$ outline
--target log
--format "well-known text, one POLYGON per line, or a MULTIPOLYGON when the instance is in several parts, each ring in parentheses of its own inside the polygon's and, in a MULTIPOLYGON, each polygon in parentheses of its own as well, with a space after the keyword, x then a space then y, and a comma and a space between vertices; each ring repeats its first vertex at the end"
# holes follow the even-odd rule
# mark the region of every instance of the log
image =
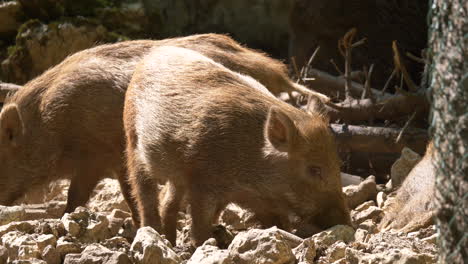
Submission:
POLYGON ((341 120, 346 123, 351 124, 357 124, 372 120, 381 120, 398 121, 407 116, 416 113, 416 119, 427 118, 430 105, 424 93, 406 93, 404 94, 398 94, 388 98, 373 103, 371 99, 347 100, 341 103, 327 103, 326 107, 328 115, 332 121, 341 120))
POLYGON ((8 94, 16 92, 21 86, 15 84, 7 83, 0 82, 0 103, 3 103, 8 94))
POLYGON ((340 149, 346 149, 351 152, 382 153, 395 153, 400 154, 403 147, 408 147, 414 151, 423 154, 426 148, 428 141, 428 134, 426 130, 422 129, 407 129, 402 135, 399 141, 395 142, 396 139, 400 133, 400 129, 393 128, 375 127, 357 126, 337 124, 331 124, 331 127, 336 137, 340 149))
MULTIPOLYGON (((310 68, 306 80, 310 80, 308 86, 315 91, 328 95, 330 97, 337 97, 338 93, 340 98, 344 99, 345 93, 345 78, 341 77, 334 76, 322 71, 316 69, 310 68)), ((365 89, 363 85, 356 82, 351 82, 350 91, 352 96, 356 98, 360 98, 362 94, 365 89)), ((393 95, 389 93, 383 93, 377 89, 371 88, 372 93, 378 101, 392 97, 393 95)))
POLYGON ((369 175, 375 175, 379 183, 385 183, 391 167, 396 160, 400 157, 401 151, 404 147, 408 147, 422 155, 425 151, 428 140, 428 135, 426 130, 422 129, 407 129, 402 135, 399 141, 394 142, 400 133, 400 129, 391 128, 375 127, 356 126, 336 124, 332 124, 331 127, 337 139, 339 154, 343 162, 342 171, 348 173, 361 176, 365 178, 369 175))

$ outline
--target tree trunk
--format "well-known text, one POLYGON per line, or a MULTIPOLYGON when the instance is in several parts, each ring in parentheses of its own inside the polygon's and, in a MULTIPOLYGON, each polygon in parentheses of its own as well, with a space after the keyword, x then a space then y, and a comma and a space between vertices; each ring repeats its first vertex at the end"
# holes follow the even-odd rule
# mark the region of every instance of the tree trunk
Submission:
POLYGON ((439 261, 443 263, 461 263, 468 258, 468 237, 467 233, 468 225, 468 96, 468 5, 466 0, 431 0, 430 6, 429 20, 431 24, 429 31, 429 55, 432 59, 429 78, 432 95, 432 132, 436 153, 435 165, 437 169, 436 184, 436 199, 438 208, 436 216, 436 220, 440 236, 439 243, 441 252, 439 261))

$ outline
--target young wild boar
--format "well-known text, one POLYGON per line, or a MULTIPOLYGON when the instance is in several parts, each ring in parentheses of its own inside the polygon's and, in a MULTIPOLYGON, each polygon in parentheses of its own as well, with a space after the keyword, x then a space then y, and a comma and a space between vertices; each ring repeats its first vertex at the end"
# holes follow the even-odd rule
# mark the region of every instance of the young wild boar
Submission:
POLYGON ((150 226, 163 231, 171 242, 175 244, 176 228, 176 219, 182 197, 186 195, 192 217, 192 237, 195 245, 199 245, 211 236, 211 224, 227 204, 233 202, 253 211, 265 225, 283 224, 290 212, 308 219, 321 229, 338 224, 350 224, 349 213, 342 194, 339 161, 333 136, 328 126, 328 120, 319 113, 308 114, 275 98, 262 85, 251 78, 234 72, 193 50, 167 46, 154 49, 136 69, 126 95, 124 111, 124 124, 127 142, 127 158, 130 180, 137 199, 142 226, 150 226), (160 180, 169 182, 170 188, 161 206, 161 220, 156 210, 159 204, 155 182, 160 180))
POLYGON ((128 203, 132 212, 136 212, 130 193, 125 171, 123 151, 125 147, 122 116, 125 92, 136 65, 153 47, 164 45, 172 45, 189 48, 195 50, 235 71, 250 75, 262 82, 275 93, 282 91, 291 91, 298 87, 288 78, 283 64, 260 53, 243 47, 227 36, 214 34, 204 34, 186 37, 155 41, 148 40, 130 41, 96 47, 76 53, 38 77, 24 85, 16 94, 7 99, 0 116, 0 205, 10 205, 30 189, 61 177, 69 177, 71 181, 65 213, 72 211, 78 206, 85 204, 98 181, 103 177, 115 174, 119 180, 124 196, 128 203))
POLYGON ((428 146, 425 154, 423 158, 411 171, 398 190, 395 198, 385 211, 385 216, 380 225, 380 229, 394 229, 406 232, 411 232, 426 226, 432 223, 435 211, 435 180, 434 153, 434 148, 432 140, 428 146))

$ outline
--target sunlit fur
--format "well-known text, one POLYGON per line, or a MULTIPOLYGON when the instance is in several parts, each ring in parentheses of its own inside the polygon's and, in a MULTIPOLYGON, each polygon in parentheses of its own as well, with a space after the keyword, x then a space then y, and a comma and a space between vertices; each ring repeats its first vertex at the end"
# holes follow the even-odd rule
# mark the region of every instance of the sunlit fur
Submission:
MULTIPOLYGON (((266 93, 259 83, 236 73, 200 54, 190 50, 173 47, 162 47, 154 50, 137 68, 127 92, 124 111, 124 122, 127 140, 127 154, 131 183, 137 199, 143 226, 150 225, 161 231, 174 243, 176 220, 182 198, 185 194, 191 207, 192 221, 192 233, 195 245, 199 245, 210 236, 210 225, 227 204, 233 202, 253 211, 264 225, 286 225, 288 213, 293 213, 313 223, 323 229, 336 224, 349 224, 349 213, 343 198, 336 147, 326 119, 318 113, 308 114, 289 105, 266 93), (277 122, 276 116, 281 116, 287 121, 282 128, 287 132, 286 151, 278 151, 269 141, 278 135, 266 131, 269 122, 277 122), (164 181, 169 180, 170 189, 161 203, 161 220, 154 210, 158 205, 155 184, 159 180, 164 181), (309 173, 309 167, 320 168, 319 175, 309 173)), ((284 142, 283 138, 278 138, 278 142, 284 142)))
MULTIPOLYGON (((16 135, 17 147, 12 147, 3 137, 0 142, 0 205, 10 205, 29 190, 58 178, 69 177, 71 180, 66 211, 71 211, 76 207, 85 204, 99 179, 115 174, 119 180, 124 196, 133 212, 135 207, 131 198, 124 165, 124 138, 122 118, 124 95, 131 77, 138 62, 154 47, 165 45, 172 45, 196 50, 235 71, 249 75, 263 83, 272 93, 294 90, 294 83, 288 78, 284 64, 259 52, 243 47, 227 36, 215 34, 203 34, 192 36, 155 41, 149 40, 138 40, 100 46, 79 52, 67 58, 62 62, 28 83, 5 102, 4 109, 11 105, 16 106, 21 117, 24 135, 16 135)), ((0 123, 5 122, 5 115, 1 115, 0 123)), ((4 136, 6 131, 0 131, 4 136)), ((180 78, 184 76, 172 76, 180 78)))

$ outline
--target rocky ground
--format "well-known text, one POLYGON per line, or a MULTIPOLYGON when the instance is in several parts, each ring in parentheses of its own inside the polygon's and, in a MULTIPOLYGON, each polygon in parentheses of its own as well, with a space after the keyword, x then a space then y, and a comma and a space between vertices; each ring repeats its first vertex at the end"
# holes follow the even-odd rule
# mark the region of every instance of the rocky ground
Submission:
MULTIPOLYGON (((220 218, 220 225, 216 226, 216 238, 209 239, 201 246, 195 249, 189 247, 189 227, 190 219, 187 213, 180 213, 177 246, 172 245, 161 235, 150 227, 136 229, 132 222, 128 209, 119 191, 119 186, 116 180, 106 179, 100 183, 87 207, 79 207, 72 213, 61 216, 65 203, 68 185, 67 181, 59 181, 40 191, 28 195, 16 206, 8 207, 0 206, 0 263, 205 263, 388 263, 435 263, 437 251, 435 226, 431 226, 409 233, 388 230, 383 232, 378 229, 378 224, 392 198, 391 181, 385 186, 376 184, 372 175, 357 185, 350 185, 343 188, 352 209, 352 219, 354 227, 346 226, 336 226, 305 239, 274 227, 259 230, 250 213, 234 205, 229 205, 220 218)), ((395 182, 405 175, 418 160, 417 154, 405 148, 401 159, 397 161, 392 169, 392 177, 395 182)))

